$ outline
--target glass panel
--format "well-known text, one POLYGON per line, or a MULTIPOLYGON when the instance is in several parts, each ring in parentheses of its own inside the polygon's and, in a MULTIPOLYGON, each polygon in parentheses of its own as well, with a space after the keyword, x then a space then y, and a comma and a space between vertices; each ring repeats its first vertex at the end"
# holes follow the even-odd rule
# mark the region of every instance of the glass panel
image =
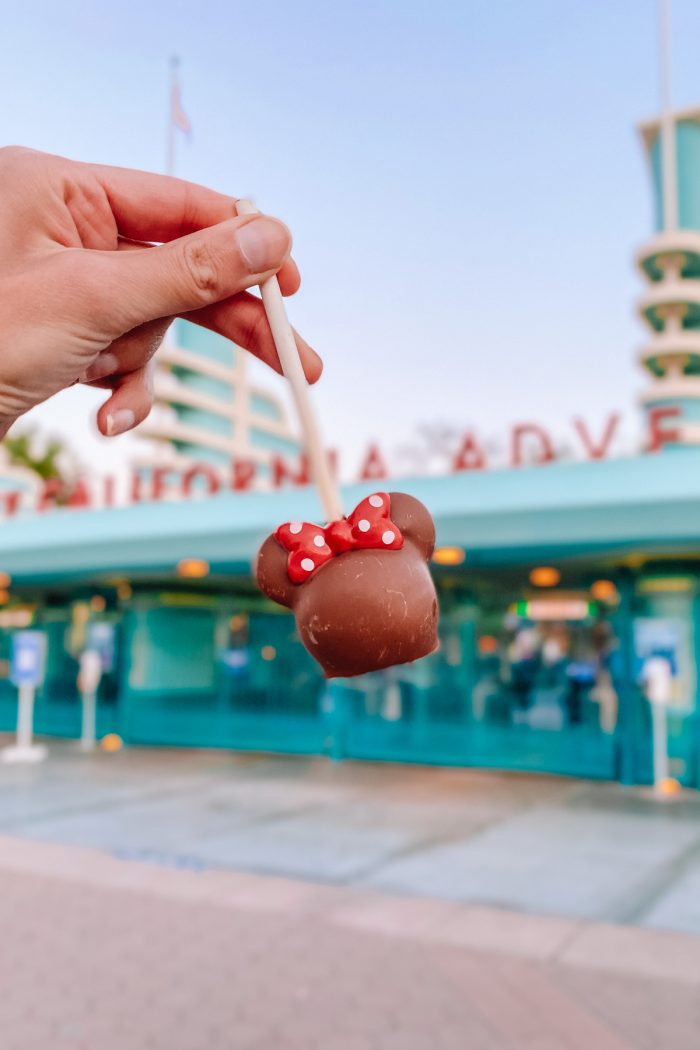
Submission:
POLYGON ((589 601, 588 592, 540 594, 534 602, 529 595, 492 576, 470 594, 451 592, 441 594, 440 652, 417 663, 334 687, 343 693, 350 713, 347 731, 347 749, 355 755, 529 769, 594 776, 614 776, 620 666, 618 639, 604 606, 589 601))
POLYGON ((478 653, 475 684, 472 699, 472 715, 477 722, 547 731, 561 731, 581 727, 613 733, 616 727, 618 700, 613 671, 613 660, 617 642, 611 626, 604 618, 587 617, 578 621, 533 619, 510 612, 504 618, 498 634, 480 631, 477 643, 478 653))
POLYGON ((265 601, 252 597, 234 603, 231 599, 199 596, 206 607, 190 607, 198 598, 165 594, 133 613, 127 732, 132 741, 309 752, 323 751, 328 730, 320 706, 326 683, 296 636, 293 616, 267 611, 265 601))
POLYGON ((636 778, 647 782, 652 779, 652 715, 650 702, 661 689, 667 709, 669 774, 685 782, 692 782, 695 748, 695 719, 697 690, 693 618, 694 584, 693 579, 683 577, 651 578, 639 580, 635 600, 634 637, 635 657, 635 697, 634 724, 636 747, 636 778))
POLYGON ((249 714, 291 716, 318 716, 319 701, 323 686, 323 678, 316 665, 300 643, 292 615, 271 613, 261 610, 236 613, 222 621, 219 636, 218 660, 220 665, 222 693, 232 711, 249 714))
POLYGON ((135 615, 136 621, 132 641, 131 687, 140 691, 177 692, 208 691, 213 689, 215 682, 214 659, 214 614, 211 609, 189 608, 152 608, 139 610, 135 615))

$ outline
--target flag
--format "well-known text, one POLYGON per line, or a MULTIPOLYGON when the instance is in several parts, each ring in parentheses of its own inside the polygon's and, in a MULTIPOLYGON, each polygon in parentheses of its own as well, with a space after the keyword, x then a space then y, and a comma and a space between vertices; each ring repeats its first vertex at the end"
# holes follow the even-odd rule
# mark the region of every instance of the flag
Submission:
POLYGON ((191 123, 182 105, 180 84, 176 68, 174 69, 172 79, 170 108, 171 112, 171 121, 173 126, 179 129, 187 136, 191 135, 191 123))

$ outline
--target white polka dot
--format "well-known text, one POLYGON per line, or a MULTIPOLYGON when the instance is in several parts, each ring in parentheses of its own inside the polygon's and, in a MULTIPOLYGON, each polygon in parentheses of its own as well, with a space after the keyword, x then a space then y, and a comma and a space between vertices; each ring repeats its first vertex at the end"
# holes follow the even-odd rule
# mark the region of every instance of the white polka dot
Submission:
POLYGON ((393 543, 395 538, 395 535, 392 531, 388 530, 383 533, 382 537, 382 541, 385 545, 389 545, 393 543))
POLYGON ((290 533, 295 535, 299 534, 302 530, 303 526, 301 522, 292 522, 289 526, 290 533))
POLYGON ((369 497, 369 503, 372 507, 379 508, 383 507, 383 499, 378 495, 373 495, 369 497))
POLYGON ((369 531, 371 526, 370 527, 370 522, 366 519, 361 519, 358 524, 358 528, 361 532, 365 533, 369 531))
POLYGON ((302 569, 307 572, 311 572, 315 567, 314 561, 310 558, 303 558, 300 564, 302 569))
POLYGON ((318 547, 323 547, 325 544, 325 539, 323 535, 319 534, 314 536, 313 543, 318 547))

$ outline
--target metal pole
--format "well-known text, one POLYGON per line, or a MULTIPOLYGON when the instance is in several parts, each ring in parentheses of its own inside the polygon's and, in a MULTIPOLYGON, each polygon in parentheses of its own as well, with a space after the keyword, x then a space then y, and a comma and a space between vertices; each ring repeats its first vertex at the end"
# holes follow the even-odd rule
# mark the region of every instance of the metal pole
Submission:
POLYGON ((639 701, 635 680, 634 599, 634 575, 628 570, 621 570, 615 581, 620 595, 620 603, 614 618, 614 627, 620 647, 619 652, 620 667, 617 686, 619 696, 617 730, 617 737, 619 744, 619 776, 622 784, 631 785, 637 781, 636 759, 637 737, 636 709, 639 701))
POLYGON ((671 99, 671 54, 670 31, 670 0, 659 0, 659 59, 661 102, 661 134, 663 225, 664 230, 675 230, 678 226, 678 191, 677 176, 676 131, 671 99))
POLYGON ((94 750, 96 745, 96 693, 93 691, 82 693, 82 725, 80 746, 82 750, 88 752, 94 750))
POLYGON ((179 62, 179 58, 173 57, 170 63, 171 74, 170 77, 170 90, 168 102, 168 116, 167 139, 166 162, 165 174, 169 175, 174 175, 176 158, 176 132, 173 109, 175 94, 177 87, 177 73, 179 62))
POLYGON ((21 684, 19 688, 19 695, 16 745, 18 749, 31 750, 33 742, 33 714, 35 694, 35 689, 33 685, 21 684))
POLYGON ((669 779, 668 738, 667 709, 665 703, 651 702, 652 718, 654 789, 656 794, 666 794, 665 787, 669 779))
POLYGON ((18 709, 16 739, 15 744, 4 748, 0 753, 0 760, 4 763, 33 763, 42 761, 47 757, 48 749, 43 745, 34 745, 33 740, 33 717, 35 693, 35 686, 23 683, 18 686, 18 709))

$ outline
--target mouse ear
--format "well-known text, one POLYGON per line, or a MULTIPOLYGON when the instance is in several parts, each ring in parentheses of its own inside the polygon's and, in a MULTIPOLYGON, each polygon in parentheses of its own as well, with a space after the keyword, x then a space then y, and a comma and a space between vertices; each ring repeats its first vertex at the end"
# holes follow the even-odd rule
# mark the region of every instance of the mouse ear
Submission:
POLYGON ((258 585, 264 594, 279 604, 289 608, 293 605, 296 587, 289 577, 287 568, 288 554, 272 534, 263 543, 258 553, 255 566, 255 574, 258 585))
POLYGON ((435 544, 435 528, 432 518, 424 505, 413 497, 407 494, 394 492, 389 494, 390 498, 390 515, 392 520, 399 528, 405 540, 414 544, 427 560, 432 556, 435 544))

